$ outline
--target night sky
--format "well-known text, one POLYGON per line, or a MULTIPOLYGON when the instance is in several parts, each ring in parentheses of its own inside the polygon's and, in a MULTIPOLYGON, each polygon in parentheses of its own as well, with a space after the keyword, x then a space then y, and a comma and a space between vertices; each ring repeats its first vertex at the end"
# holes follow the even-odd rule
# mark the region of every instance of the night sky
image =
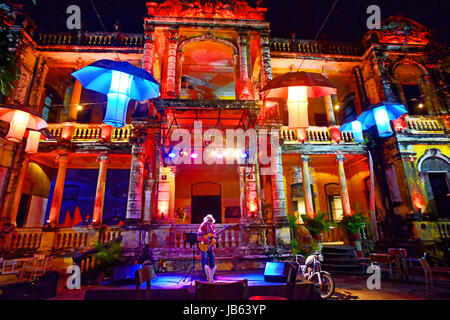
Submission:
MULTIPOLYGON (((339 0, 319 39, 358 42, 366 31, 366 8, 372 4, 380 5, 383 20, 394 14, 400 13, 405 16, 413 19, 435 31, 434 37, 439 41, 448 43, 449 35, 449 24, 450 0, 339 0)), ((268 19, 271 23, 271 29, 272 37, 288 37, 291 31, 295 31, 299 39, 313 39, 335 0, 265 0, 268 10, 268 19)), ((38 26, 44 31, 66 31, 65 22, 67 18, 66 9, 70 4, 76 4, 80 6, 82 13, 82 19, 86 29, 90 31, 103 31, 89 0, 36 0, 37 6, 30 0, 24 1, 17 1, 25 4, 38 26)), ((142 32, 143 17, 146 13, 145 0, 93 0, 108 31, 112 31, 112 26, 116 20, 120 20, 123 32, 142 32)), ((249 0, 250 5, 256 0, 249 0)))

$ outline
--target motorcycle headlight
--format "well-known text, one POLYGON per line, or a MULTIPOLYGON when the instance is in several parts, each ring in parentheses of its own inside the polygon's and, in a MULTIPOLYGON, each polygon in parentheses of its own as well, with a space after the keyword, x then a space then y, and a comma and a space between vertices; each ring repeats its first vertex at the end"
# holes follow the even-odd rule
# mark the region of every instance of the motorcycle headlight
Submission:
POLYGON ((322 255, 321 253, 318 257, 319 261, 322 262, 324 261, 323 253, 322 255))

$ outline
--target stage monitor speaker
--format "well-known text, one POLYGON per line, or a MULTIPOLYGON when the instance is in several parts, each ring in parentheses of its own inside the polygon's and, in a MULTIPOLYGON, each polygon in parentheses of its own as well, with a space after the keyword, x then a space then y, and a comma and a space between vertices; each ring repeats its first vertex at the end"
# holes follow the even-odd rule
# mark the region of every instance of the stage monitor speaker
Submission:
POLYGON ((142 268, 142 264, 137 264, 135 265, 127 265, 114 267, 113 271, 113 275, 112 284, 116 286, 117 285, 133 284, 134 283, 135 275, 136 270, 138 270, 142 268))
POLYGON ((264 274, 264 278, 266 282, 281 282, 286 283, 288 278, 290 268, 290 264, 289 263, 281 262, 267 262, 265 268, 264 274))

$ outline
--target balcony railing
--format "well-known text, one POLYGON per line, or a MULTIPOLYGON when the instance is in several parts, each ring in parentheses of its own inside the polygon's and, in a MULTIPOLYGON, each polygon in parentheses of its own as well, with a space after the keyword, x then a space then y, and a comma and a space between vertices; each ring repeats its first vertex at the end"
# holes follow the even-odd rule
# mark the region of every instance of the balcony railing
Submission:
POLYGON ((10 232, 4 235, 4 247, 2 249, 10 254, 21 252, 46 252, 44 251, 56 252, 68 250, 84 250, 90 248, 94 242, 99 241, 103 243, 107 242, 122 236, 122 227, 110 226, 100 229, 102 230, 86 227, 60 228, 45 231, 41 228, 17 228, 10 232))
POLYGON ((103 32, 78 32, 56 33, 42 33, 36 36, 35 41, 41 46, 85 46, 124 47, 143 47, 143 35, 144 34, 111 32, 107 33, 103 32))
POLYGON ((285 144, 312 143, 354 143, 353 137, 352 133, 341 133, 337 127, 325 127, 311 126, 305 129, 290 129, 287 127, 282 127, 280 130, 280 137, 285 144))
POLYGON ((272 52, 293 52, 311 54, 343 55, 348 56, 361 56, 363 51, 362 47, 357 44, 334 42, 321 41, 303 40, 291 39, 277 38, 273 38, 270 43, 270 47, 272 52))
POLYGON ((450 131, 450 129, 446 123, 443 117, 433 116, 421 116, 409 115, 405 117, 406 130, 407 128, 412 133, 418 132, 435 133, 444 133, 450 131))
POLYGON ((67 122, 69 123, 49 124, 48 131, 57 141, 87 142, 128 142, 133 133, 133 127, 131 124, 120 128, 113 127, 103 124, 82 124, 67 122))

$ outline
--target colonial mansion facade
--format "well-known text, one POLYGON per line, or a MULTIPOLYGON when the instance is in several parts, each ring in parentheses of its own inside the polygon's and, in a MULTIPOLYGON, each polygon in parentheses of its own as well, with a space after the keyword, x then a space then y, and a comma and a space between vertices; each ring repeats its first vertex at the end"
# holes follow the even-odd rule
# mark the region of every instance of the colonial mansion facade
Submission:
MULTIPOLYGON (((223 269, 251 268, 266 260, 267 252, 275 248, 281 254, 289 255, 291 240, 289 216, 301 225, 303 214, 312 217, 323 211, 335 223, 356 212, 364 212, 371 222, 362 233, 362 239, 380 247, 393 246, 437 248, 448 242, 450 235, 450 133, 448 70, 445 66, 446 48, 434 42, 428 28, 404 16, 394 16, 383 21, 381 29, 368 30, 359 43, 302 40, 293 35, 288 38, 271 38, 266 8, 249 5, 245 0, 209 2, 167 0, 161 3, 148 1, 142 33, 123 33, 118 24, 112 32, 87 31, 41 32, 19 5, 15 6, 16 18, 11 27, 22 35, 23 42, 16 50, 16 63, 21 73, 14 89, 0 99, 1 105, 26 105, 41 115, 48 125, 42 132, 38 152, 25 153, 25 142, 15 144, 5 139, 9 124, 2 121, 0 139, 0 249, 4 255, 17 256, 38 252, 62 258, 91 247, 94 241, 107 242, 121 236, 124 250, 129 253, 147 243, 156 255, 166 260, 170 269, 177 269, 190 253, 185 233, 195 232, 206 213, 214 214, 218 227, 232 225, 218 237, 217 259, 223 269), (85 88, 70 74, 100 59, 126 61, 149 72, 160 84, 160 97, 143 102, 130 101, 125 127, 112 127, 102 122, 106 106, 106 96, 85 88), (204 151, 208 141, 203 140, 182 152, 192 157, 191 163, 173 163, 174 132, 180 128, 192 133, 200 122, 203 132, 209 129, 253 131, 259 136, 264 131, 276 139, 268 139, 272 153, 273 173, 263 174, 265 164, 249 162, 249 155, 238 149, 223 150, 223 163, 208 164, 195 162, 196 150, 204 151), (336 94, 308 100, 307 128, 289 128, 289 111, 285 99, 267 99, 262 89, 270 80, 286 73, 297 71, 321 74, 334 85, 336 94), (364 141, 356 143, 352 133, 339 131, 340 126, 373 105, 384 102, 402 104, 408 109, 407 114, 391 122, 392 136, 384 138, 377 135, 376 129, 366 131, 364 141)), ((324 231, 323 243, 343 244, 349 241, 339 227, 324 231)))

